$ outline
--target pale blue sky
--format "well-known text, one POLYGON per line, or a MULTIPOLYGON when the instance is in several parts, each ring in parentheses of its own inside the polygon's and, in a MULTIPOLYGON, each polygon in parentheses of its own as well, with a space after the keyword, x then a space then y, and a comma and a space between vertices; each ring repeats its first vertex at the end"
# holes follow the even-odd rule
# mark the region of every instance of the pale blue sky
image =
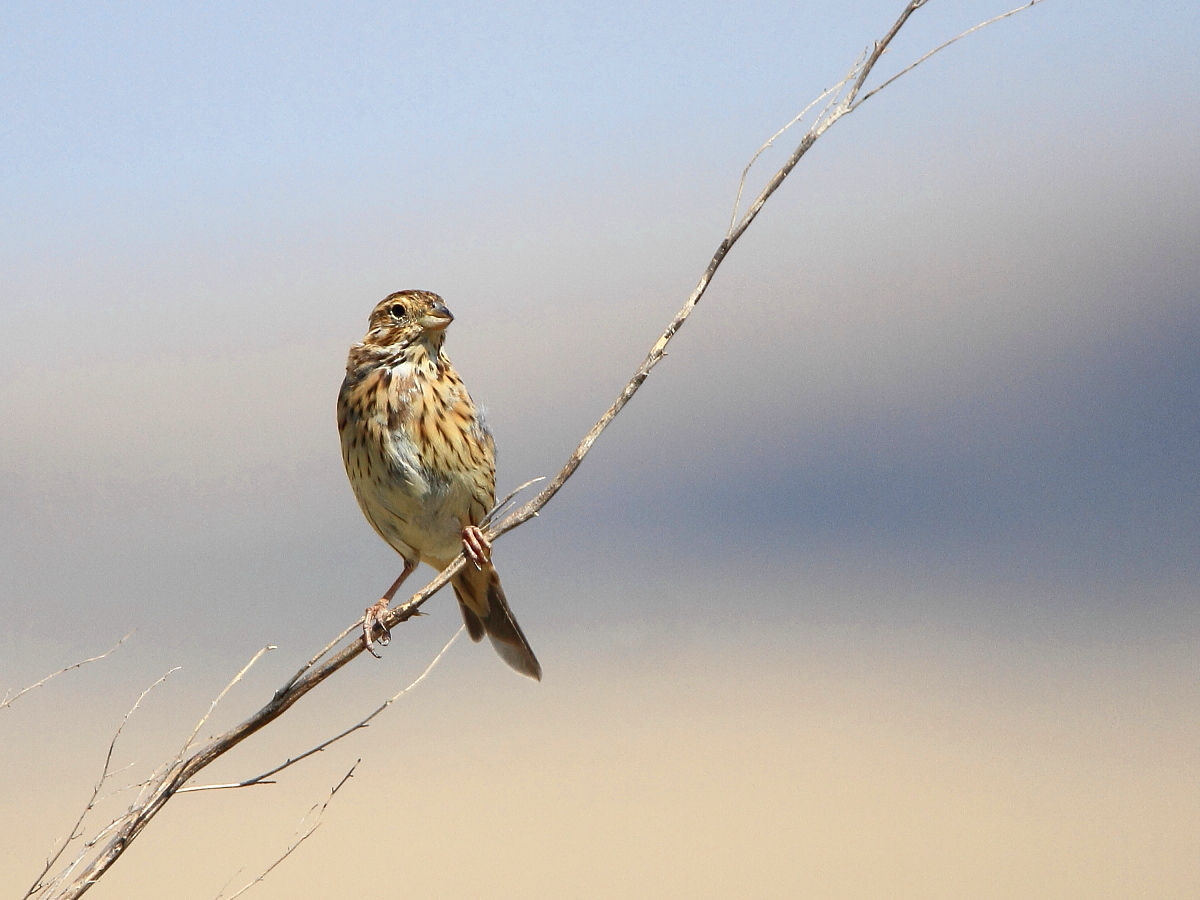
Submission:
MULTIPOLYGON (((329 592, 356 578, 351 594, 376 592, 394 563, 359 520, 343 481, 328 411, 344 353, 377 296, 404 285, 439 290, 459 316, 449 348, 498 427, 502 487, 553 469, 604 405, 689 288, 723 230, 741 166, 761 141, 843 72, 862 46, 894 17, 896 4, 875 1, 835 11, 818 4, 505 5, 177 4, 8 5, 0 15, 0 152, 5 294, 0 300, 1 466, 9 490, 6 609, 21 631, 37 627, 28 602, 51 566, 57 595, 70 599, 131 624, 165 587, 216 598, 215 635, 232 626, 245 594, 267 589, 326 610, 329 592)), ((1200 16, 1193 4, 1084 4, 1049 0, 950 49, 829 132, 731 258, 668 362, 563 496, 542 532, 513 539, 512 554, 554 559, 578 553, 596 567, 587 589, 653 618, 654 607, 601 586, 612 559, 636 558, 668 580, 673 564, 741 566, 757 546, 817 580, 851 570, 974 583, 1062 585, 1059 629, 1135 627, 1141 603, 1159 604, 1164 629, 1194 626, 1192 597, 1154 586, 1194 575, 1197 523, 1197 174, 1200 16), (1111 620, 1089 616, 1089 597, 1119 606, 1131 582, 1151 593, 1111 620)), ((753 599, 769 615, 858 615, 1020 625, 1022 608, 974 609, 937 594, 926 606, 855 588, 862 601, 753 599)), ((1003 5, 930 3, 896 45, 889 70, 1003 5)), ((525 560, 530 604, 558 628, 588 627, 586 612, 553 599, 570 581, 542 590, 525 560)))
MULTIPOLYGON (((333 207, 364 212, 402 200, 422 214, 527 193, 535 182, 557 191, 620 175, 663 178, 698 166, 726 176, 776 125, 836 77, 896 6, 879 0, 831 12, 820 4, 661 3, 626 7, 589 4, 340 4, 12 4, 3 11, 0 95, 4 203, 11 217, 6 243, 50 239, 106 225, 110 239, 191 235, 236 210, 245 227, 286 220, 318 221, 333 207)), ((876 123, 908 120, 908 137, 892 151, 927 149, 926 133, 953 121, 951 143, 969 144, 990 120, 1003 120, 1032 138, 1103 120, 1114 130, 1171 130, 1195 119, 1186 102, 1198 80, 1193 53, 1198 16, 1192 3, 1080 4, 1055 0, 959 47, 896 91, 904 97, 942 95, 914 121, 900 96, 870 111, 876 123)), ((895 56, 907 58, 999 7, 975 1, 923 10, 896 44, 895 56)))

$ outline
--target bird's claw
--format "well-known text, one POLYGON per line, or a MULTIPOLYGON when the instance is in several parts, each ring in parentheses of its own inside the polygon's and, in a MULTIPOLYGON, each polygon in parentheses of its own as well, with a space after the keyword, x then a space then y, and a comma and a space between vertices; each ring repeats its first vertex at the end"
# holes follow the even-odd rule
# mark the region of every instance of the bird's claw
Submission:
POLYGON ((383 619, 388 610, 388 600, 384 598, 365 610, 363 622, 363 640, 365 649, 377 658, 381 658, 372 645, 376 642, 382 646, 390 644, 390 632, 384 624, 383 619))
POLYGON ((491 544, 479 527, 472 525, 463 528, 462 535, 464 554, 468 560, 474 564, 477 569, 482 569, 484 564, 490 562, 491 554, 491 544))

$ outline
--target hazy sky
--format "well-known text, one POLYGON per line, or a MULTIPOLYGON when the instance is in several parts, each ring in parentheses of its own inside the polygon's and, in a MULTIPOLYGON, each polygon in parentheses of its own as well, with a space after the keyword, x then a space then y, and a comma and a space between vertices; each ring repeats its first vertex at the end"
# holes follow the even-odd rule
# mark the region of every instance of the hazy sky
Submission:
MULTIPOLYGON (((401 287, 437 290, 457 317, 446 346, 498 433, 500 491, 555 469, 618 390, 694 283, 727 226, 740 171, 760 143, 841 75, 901 4, 641 4, 7 4, 0 12, 0 639, 5 686, 26 683, 139 629, 115 689, 57 686, 22 703, 92 703, 74 690, 110 697, 116 718, 162 665, 186 664, 195 701, 261 644, 280 643, 291 665, 350 621, 395 577, 399 560, 362 521, 342 471, 332 411, 346 353, 375 301, 401 287)), ((557 692, 535 702, 521 683, 493 703, 522 712, 529 735, 551 734, 530 709, 570 709, 612 673, 665 679, 686 698, 688 679, 818 679, 831 696, 870 696, 871 752, 888 758, 893 698, 872 661, 914 675, 913 695, 937 697, 978 666, 1014 692, 977 698, 1025 722, 1042 671, 1068 685, 1140 685, 1163 702, 1143 721, 1146 778, 1196 777, 1196 743, 1200 552, 1200 12, 1195 3, 1044 2, 949 49, 842 121, 818 143, 732 254, 666 360, 545 514, 498 544, 498 562, 515 609, 557 692), (694 645, 722 661, 697 676, 694 645)), ((930 2, 880 65, 883 75, 1005 5, 930 2)), ((1044 720, 1105 723, 1146 696, 1098 688, 1086 719, 1069 690, 1044 720)), ((579 739, 632 715, 648 747, 667 689, 645 709, 603 708, 579 739)), ((461 647, 455 685, 508 676, 488 650, 461 647)), ((417 657, 454 632, 452 603, 437 597, 417 657)), ((1195 872, 1195 844, 1158 866, 1184 885, 1195 872)), ((954 896, 955 884, 910 878, 914 896, 954 896)), ((1140 897, 1145 871, 1132 862, 1113 883, 1140 897)), ((1182 822, 1156 807, 1139 841, 1182 822)), ((738 730, 723 707, 703 711, 734 744, 738 730)), ((757 722, 767 729, 801 694, 784 694, 757 722)), ((786 774, 789 748, 756 732, 786 774)), ((898 853, 885 828, 865 853, 898 853)), ((1035 746, 1077 758, 1036 728, 1035 746)), ((1108 858, 1111 846, 1096 841, 1078 859, 1108 858)), ((969 783, 994 787, 986 758, 969 783)), ((1056 897, 1051 882, 1032 878, 1033 894, 1056 897)), ((878 896, 868 886, 823 896, 878 896)))

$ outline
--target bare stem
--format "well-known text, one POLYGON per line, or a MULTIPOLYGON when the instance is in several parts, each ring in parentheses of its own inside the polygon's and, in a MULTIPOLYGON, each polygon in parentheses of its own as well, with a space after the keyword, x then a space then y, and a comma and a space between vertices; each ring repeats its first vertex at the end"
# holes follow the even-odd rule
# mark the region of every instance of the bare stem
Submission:
POLYGON ((236 788, 275 783, 267 780, 279 772, 321 751, 359 729, 366 728, 372 720, 404 695, 421 683, 441 660, 453 644, 464 631, 464 627, 460 627, 419 676, 360 721, 307 751, 259 775, 239 782, 181 787, 177 793, 236 788))
MULTIPOLYGON (((330 804, 334 797, 353 775, 356 768, 361 763, 361 759, 356 761, 350 769, 334 787, 324 802, 318 806, 313 807, 300 823, 302 827, 304 820, 316 813, 311 823, 289 847, 275 861, 256 877, 228 898, 228 900, 235 900, 255 885, 262 882, 268 874, 281 864, 306 840, 314 833, 319 826, 321 817, 330 804)), ((224 888, 217 899, 220 900, 224 893, 224 888)))
POLYGON ((98 655, 67 666, 48 675, 37 682, 15 692, 10 689, 0 701, 0 710, 11 706, 15 701, 25 694, 45 684, 55 677, 93 662, 101 660, 115 652, 134 632, 130 631, 107 651, 98 655))
MULTIPOLYGON (((116 744, 129 720, 148 694, 181 667, 173 667, 143 691, 122 719, 110 741, 100 775, 86 804, 61 845, 47 860, 43 869, 25 894, 26 898, 47 890, 65 878, 69 873, 82 860, 81 855, 51 882, 47 883, 42 881, 71 844, 82 836, 82 824, 90 812, 95 808, 99 794, 111 774, 111 765, 116 744)), ((83 846, 83 855, 95 843, 94 839, 83 846)), ((120 818, 109 823, 108 829, 112 828, 120 818)))
POLYGON ((267 645, 256 652, 249 662, 240 670, 211 703, 209 709, 196 725, 180 752, 181 757, 191 747, 197 735, 220 703, 229 692, 267 652, 278 648, 273 645, 267 645))

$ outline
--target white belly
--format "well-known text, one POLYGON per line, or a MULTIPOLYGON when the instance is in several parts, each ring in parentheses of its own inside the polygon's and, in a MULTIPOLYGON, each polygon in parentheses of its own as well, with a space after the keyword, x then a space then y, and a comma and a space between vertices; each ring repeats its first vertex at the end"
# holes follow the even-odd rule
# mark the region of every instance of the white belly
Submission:
POLYGON ((461 536, 472 501, 472 486, 463 476, 437 476, 420 465, 416 449, 401 431, 381 434, 382 440, 367 440, 352 449, 343 438, 343 447, 354 493, 365 516, 382 538, 407 559, 426 561, 440 568, 461 551, 461 536))

